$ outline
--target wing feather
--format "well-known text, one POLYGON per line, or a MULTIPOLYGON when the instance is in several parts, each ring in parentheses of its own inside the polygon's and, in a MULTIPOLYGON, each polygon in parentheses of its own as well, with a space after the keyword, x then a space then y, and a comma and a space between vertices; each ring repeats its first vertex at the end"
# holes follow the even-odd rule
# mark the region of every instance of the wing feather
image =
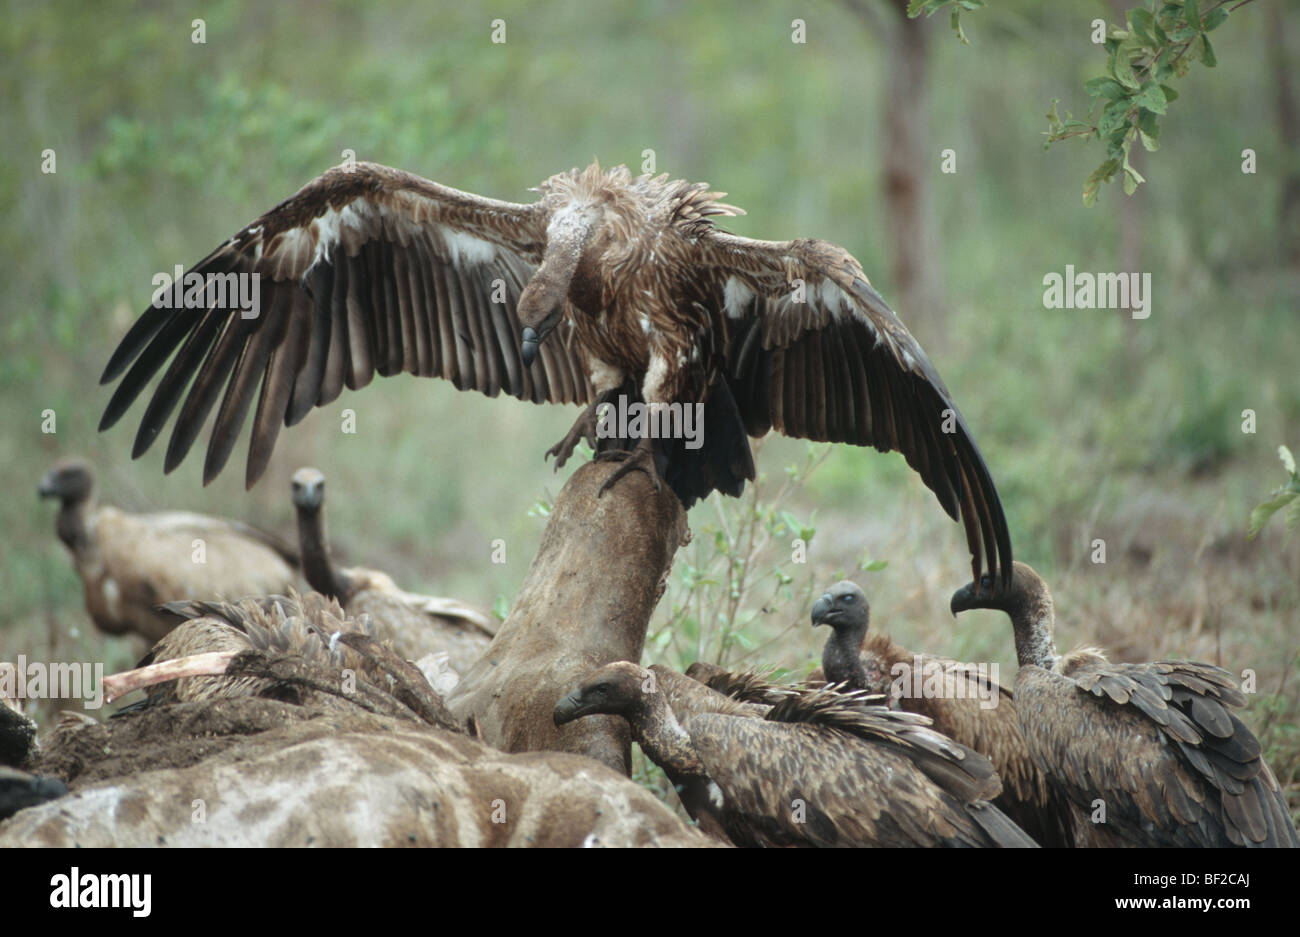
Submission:
MULTIPOLYGON (((257 396, 245 481, 251 486, 265 469, 278 434, 278 422, 293 426, 313 408, 335 401, 345 387, 356 390, 374 378, 403 372, 443 377, 459 388, 543 402, 588 402, 591 388, 577 343, 557 333, 530 369, 521 365, 516 307, 520 292, 540 262, 546 239, 546 208, 487 199, 375 164, 333 168, 257 219, 194 266, 188 273, 258 275, 261 307, 256 317, 243 319, 233 297, 212 302, 197 312, 177 302, 152 304, 130 328, 107 363, 101 382, 120 380, 100 422, 103 430, 117 422, 161 370, 136 437, 134 456, 144 454, 179 407, 164 463, 169 472, 185 458, 221 397, 205 461, 205 482, 215 476, 227 461, 257 396), (504 282, 504 301, 493 302, 493 290, 504 282)), ((184 298, 178 284, 171 298, 184 298)))
POLYGON ((696 243, 715 317, 734 323, 728 358, 735 397, 749 432, 771 426, 786 435, 900 451, 950 515, 964 524, 977 580, 985 567, 1009 583, 1012 557, 1009 530, 993 480, 969 429, 938 374, 914 338, 871 285, 855 259, 836 245, 810 240, 783 242, 758 241, 707 229, 696 243), (745 324, 759 319, 761 337, 745 324))

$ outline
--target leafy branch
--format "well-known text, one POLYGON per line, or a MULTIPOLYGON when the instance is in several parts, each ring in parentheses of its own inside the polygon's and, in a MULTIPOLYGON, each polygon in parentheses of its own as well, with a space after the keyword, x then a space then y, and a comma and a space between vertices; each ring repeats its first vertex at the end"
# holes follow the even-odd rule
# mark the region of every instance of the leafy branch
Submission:
MULTIPOLYGON (((1185 76, 1194 60, 1212 68, 1218 63, 1208 34, 1223 24, 1232 12, 1254 0, 1217 0, 1201 10, 1205 0, 1154 0, 1150 8, 1142 5, 1126 12, 1124 26, 1108 25, 1102 45, 1107 54, 1107 74, 1089 80, 1084 88, 1093 100, 1085 119, 1077 119, 1068 111, 1063 119, 1058 112, 1058 99, 1054 99, 1046 116, 1049 124, 1044 145, 1077 137, 1105 140, 1108 156, 1089 176, 1082 191, 1085 205, 1093 205, 1101 186, 1122 173, 1124 192, 1131 195, 1145 179, 1130 163, 1131 146, 1138 141, 1147 151, 1157 151, 1160 130, 1159 119, 1179 94, 1168 82, 1185 76)), ((982 0, 910 0, 908 17, 929 16, 951 5, 951 24, 961 42, 968 43, 959 21, 960 12, 984 7, 982 0)))
POLYGON ((1124 193, 1132 194, 1145 179, 1130 163, 1131 146, 1138 140, 1147 151, 1158 150, 1159 117, 1165 115, 1168 105, 1180 95, 1168 82, 1186 75, 1194 58, 1209 68, 1218 64, 1208 33, 1221 26, 1233 10, 1252 0, 1241 0, 1232 7, 1222 0, 1200 13, 1198 0, 1171 1, 1160 4, 1157 12, 1141 7, 1126 12, 1126 28, 1110 25, 1103 46, 1108 55, 1107 74, 1087 81, 1085 89, 1093 101, 1088 121, 1058 116, 1056 99, 1047 115, 1049 126, 1045 147, 1060 140, 1081 136, 1107 141, 1107 159, 1091 173, 1082 191, 1085 205, 1093 205, 1101 186, 1122 172, 1124 193))
POLYGON ((1286 527, 1289 532, 1300 525, 1300 474, 1297 474, 1296 461, 1287 446, 1279 446, 1278 452, 1284 466, 1290 477, 1288 481, 1273 492, 1269 500, 1258 505, 1251 512, 1248 530, 1248 539, 1254 539, 1273 514, 1286 507, 1285 517, 1286 527))
POLYGON ((970 45, 960 22, 960 12, 965 11, 973 11, 984 7, 985 3, 981 0, 909 0, 907 14, 909 18, 916 18, 922 14, 929 18, 946 6, 952 6, 950 18, 950 26, 962 44, 970 45))

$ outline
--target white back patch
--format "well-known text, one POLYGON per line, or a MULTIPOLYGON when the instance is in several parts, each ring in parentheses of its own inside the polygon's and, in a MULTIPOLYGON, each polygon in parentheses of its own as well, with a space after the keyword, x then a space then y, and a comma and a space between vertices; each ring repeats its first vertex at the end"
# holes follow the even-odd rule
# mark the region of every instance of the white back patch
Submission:
POLYGON ((734 276, 730 276, 726 282, 724 290, 724 304, 728 318, 739 318, 747 312, 749 303, 753 300, 755 294, 746 283, 734 276))
POLYGON ((440 231, 446 244, 451 262, 457 266, 487 263, 497 258, 497 247, 490 242, 456 229, 440 226, 440 231))

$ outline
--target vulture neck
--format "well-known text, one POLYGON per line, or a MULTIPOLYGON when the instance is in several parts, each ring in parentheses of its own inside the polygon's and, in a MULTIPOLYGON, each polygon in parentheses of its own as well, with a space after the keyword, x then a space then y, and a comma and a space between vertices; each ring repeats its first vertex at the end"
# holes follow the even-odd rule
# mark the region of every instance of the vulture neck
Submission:
POLYGON ((56 520, 56 533, 60 540, 74 553, 81 552, 90 546, 90 537, 86 519, 94 504, 93 494, 83 498, 62 501, 56 520))
POLYGON ((1059 658, 1054 642, 1055 617, 1053 599, 1042 585, 1022 592, 1018 600, 1009 610, 1013 626, 1018 663, 1021 667, 1031 665, 1051 670, 1059 658))
POLYGON ((826 679, 831 683, 847 682, 852 689, 867 689, 868 675, 862 661, 862 652, 866 639, 868 622, 864 620, 843 629, 834 629, 823 650, 823 668, 826 679))
POLYGON ((309 585, 318 592, 335 598, 344 604, 350 597, 352 583, 346 574, 334 566, 330 555, 326 533, 323 506, 314 509, 297 506, 301 558, 303 573, 309 585))
POLYGON ((628 719, 634 739, 650 759, 664 771, 677 790, 681 801, 693 819, 702 822, 720 805, 710 797, 710 787, 716 789, 692 743, 690 736, 676 720, 664 694, 657 692, 643 697, 641 706, 628 719))

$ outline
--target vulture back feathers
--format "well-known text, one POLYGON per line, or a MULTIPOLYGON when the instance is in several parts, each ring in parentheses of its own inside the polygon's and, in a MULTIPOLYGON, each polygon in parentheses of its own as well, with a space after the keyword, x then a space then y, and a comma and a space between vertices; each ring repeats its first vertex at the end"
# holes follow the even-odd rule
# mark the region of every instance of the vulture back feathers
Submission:
POLYGON ((719 828, 738 846, 1034 846, 1033 841, 986 800, 1000 790, 996 774, 987 759, 927 729, 924 718, 861 704, 825 690, 794 693, 774 706, 764 719, 708 711, 692 712, 679 724, 665 689, 652 672, 625 661, 603 666, 555 706, 556 724, 596 713, 621 714, 630 724, 634 738, 679 788, 684 805, 705 829, 719 828))
POLYGON ((167 472, 182 462, 214 407, 217 411, 204 462, 204 483, 222 470, 252 409, 246 483, 251 485, 265 470, 280 429, 379 375, 406 373, 448 379, 458 388, 540 402, 590 405, 552 452, 561 465, 585 436, 605 455, 630 452, 628 465, 664 478, 687 507, 713 490, 738 495, 755 471, 748 439, 774 429, 790 436, 900 451, 951 516, 965 524, 974 570, 1009 575, 1012 545, 998 494, 975 440, 935 368, 850 254, 838 246, 815 240, 763 241, 729 235, 715 227, 714 218, 741 213, 705 185, 591 167, 555 175, 539 186, 539 201, 523 205, 465 193, 396 169, 365 162, 331 169, 242 229, 197 263, 170 292, 161 291, 110 356, 101 381, 118 383, 99 426, 112 427, 160 371, 136 435, 133 456, 146 452, 179 408, 166 453, 167 472), (619 430, 597 424, 597 403, 648 404, 619 430))
POLYGON ((69 550, 83 584, 86 608, 98 629, 110 634, 136 633, 153 642, 165 635, 176 619, 156 611, 161 604, 186 599, 235 599, 245 595, 284 592, 296 584, 297 553, 276 537, 241 522, 181 511, 134 514, 96 503, 94 475, 88 463, 68 459, 55 464, 44 476, 38 489, 41 497, 58 498, 61 504, 56 523, 56 533, 69 550), (196 541, 202 541, 202 562, 195 560, 196 541))
POLYGON ((1232 711, 1246 702, 1229 673, 1209 664, 1188 661, 1112 664, 1093 648, 1058 657, 1054 645, 1055 607, 1045 581, 1027 564, 1016 562, 1011 589, 996 594, 987 580, 969 584, 952 596, 953 614, 971 608, 997 608, 1012 619, 1020 668, 1016 682, 1016 704, 1030 752, 1049 779, 1075 805, 1077 838, 1079 845, 1166 847, 1300 846, 1279 783, 1263 760, 1259 740, 1232 711), (1098 800, 1105 808, 1104 822, 1095 822, 1098 800))

